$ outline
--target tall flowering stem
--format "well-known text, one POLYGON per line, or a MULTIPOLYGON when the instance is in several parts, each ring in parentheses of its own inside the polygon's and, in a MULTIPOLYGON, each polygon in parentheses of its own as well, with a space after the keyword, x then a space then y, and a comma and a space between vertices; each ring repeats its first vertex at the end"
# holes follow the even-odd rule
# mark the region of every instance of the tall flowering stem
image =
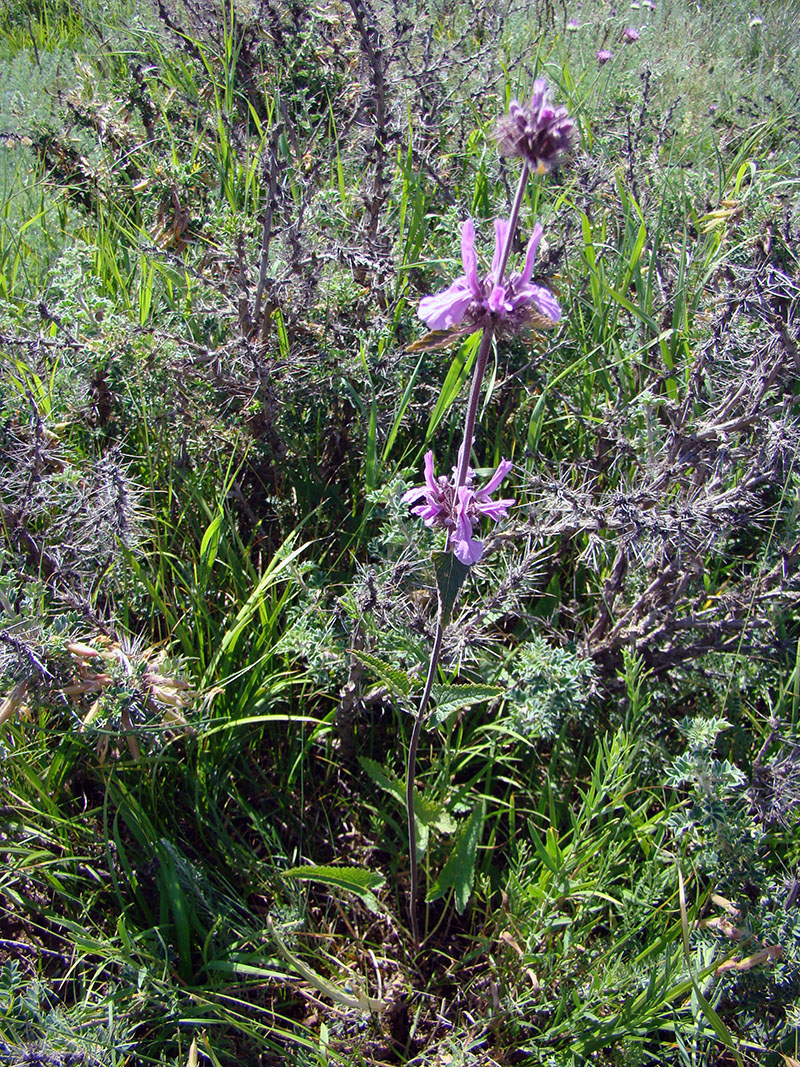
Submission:
MULTIPOLYGON (((507 114, 498 122, 495 133, 502 155, 522 159, 522 170, 508 220, 495 220, 495 249, 491 272, 483 279, 478 276, 474 223, 469 219, 463 224, 461 245, 463 272, 447 289, 421 300, 418 313, 434 332, 431 346, 481 330, 482 334, 473 371, 458 462, 451 479, 435 476, 433 452, 425 456, 425 484, 406 493, 404 499, 428 526, 442 526, 447 532, 445 553, 452 553, 462 569, 454 579, 459 586, 468 567, 482 558, 483 544, 472 536, 482 517, 496 521, 506 516, 512 499, 490 499, 512 466, 503 459, 485 487, 474 489, 475 472, 469 466, 481 389, 491 348, 496 337, 515 333, 527 327, 543 328, 560 319, 561 309, 549 290, 531 281, 536 253, 543 229, 537 223, 528 245, 522 272, 505 277, 529 173, 546 174, 570 147, 575 127, 564 108, 554 108, 545 82, 537 79, 530 104, 524 106, 512 100, 507 114)), ((419 876, 417 859, 414 785, 418 745, 441 656, 444 631, 450 619, 455 594, 445 595, 439 580, 439 605, 436 627, 424 688, 416 713, 408 750, 406 792, 410 870, 410 913, 414 950, 420 947, 417 905, 419 876)))
MULTIPOLYGON (((410 909, 414 950, 419 950, 420 942, 417 906, 419 874, 417 857, 414 785, 418 745, 440 659, 444 630, 449 620, 445 619, 440 605, 424 688, 416 713, 408 750, 406 782, 406 795, 410 873, 410 909)), ((474 434, 482 383, 495 334, 494 326, 490 323, 484 327, 473 371, 457 470, 455 476, 455 496, 467 482, 470 453, 474 434)), ((502 279, 506 270, 529 172, 528 165, 524 162, 500 255, 496 278, 502 279)), ((447 549, 452 549, 453 532, 448 532, 447 549)))

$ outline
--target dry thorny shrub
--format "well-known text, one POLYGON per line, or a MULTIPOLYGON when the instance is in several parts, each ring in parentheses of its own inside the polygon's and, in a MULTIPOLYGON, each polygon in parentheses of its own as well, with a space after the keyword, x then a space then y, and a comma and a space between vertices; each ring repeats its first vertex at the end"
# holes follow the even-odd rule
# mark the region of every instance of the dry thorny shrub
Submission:
POLYGON ((708 338, 699 350, 685 395, 674 401, 657 399, 658 379, 639 395, 647 436, 637 445, 630 432, 631 411, 611 409, 592 431, 598 444, 579 477, 574 470, 557 478, 537 478, 531 528, 537 538, 579 541, 584 546, 579 561, 592 569, 612 561, 595 612, 581 621, 587 653, 600 664, 618 666, 623 646, 645 654, 647 664, 658 672, 698 658, 707 651, 775 652, 780 644, 774 621, 796 606, 800 589, 797 572, 800 545, 792 516, 798 445, 794 390, 798 367, 798 282, 760 255, 755 263, 735 269, 717 300, 718 310, 708 338), (708 569, 726 570, 726 580, 709 596, 702 577, 708 569), (617 466, 625 472, 612 489, 602 489, 605 476, 617 466), (757 331, 742 348, 740 331, 757 331))

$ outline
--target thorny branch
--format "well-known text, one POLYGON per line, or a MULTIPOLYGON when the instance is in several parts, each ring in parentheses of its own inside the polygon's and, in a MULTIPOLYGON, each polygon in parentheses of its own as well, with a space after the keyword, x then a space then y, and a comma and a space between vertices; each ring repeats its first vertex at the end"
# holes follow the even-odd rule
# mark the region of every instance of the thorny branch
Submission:
POLYGON ((771 622, 776 612, 800 605, 799 542, 777 532, 777 514, 786 504, 790 480, 799 474, 800 435, 794 394, 800 290, 790 277, 766 265, 740 272, 739 283, 720 311, 693 370, 685 398, 671 403, 652 390, 642 394, 643 419, 650 439, 637 447, 623 427, 631 412, 611 411, 593 431, 597 442, 595 455, 582 474, 569 467, 558 477, 537 479, 531 483, 535 501, 527 531, 536 541, 576 545, 582 564, 604 576, 594 617, 583 617, 584 651, 613 676, 623 647, 644 653, 648 665, 659 674, 711 651, 756 651, 777 645, 771 622), (744 314, 762 321, 770 332, 768 342, 743 361, 734 341, 737 322, 744 314), (723 567, 736 551, 738 580, 709 597, 702 577, 709 557, 723 567), (627 471, 626 488, 602 489, 605 473, 620 466, 627 471), (753 549, 741 553, 748 540, 753 549))

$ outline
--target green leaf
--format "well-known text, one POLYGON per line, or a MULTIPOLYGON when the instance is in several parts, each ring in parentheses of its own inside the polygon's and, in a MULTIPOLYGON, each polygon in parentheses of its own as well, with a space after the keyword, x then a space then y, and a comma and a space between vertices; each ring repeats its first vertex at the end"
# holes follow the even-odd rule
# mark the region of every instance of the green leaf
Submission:
POLYGON ((457 824, 443 802, 435 803, 414 790, 415 801, 414 805, 416 826, 416 849, 418 861, 424 856, 427 850, 431 831, 436 831, 442 834, 453 834, 457 828, 457 824))
MULTIPOLYGON (((425 436, 425 444, 430 442, 437 427, 456 400, 475 360, 482 335, 481 331, 476 331, 459 347, 439 392, 439 396, 430 418, 425 436)), ((438 342, 452 336, 448 331, 435 331, 433 335, 433 344, 429 344, 432 335, 428 335, 418 344, 427 348, 438 347, 438 342)))
POLYGON ((412 398, 417 379, 424 357, 421 355, 409 379, 393 419, 392 427, 387 437, 380 461, 385 464, 391 451, 401 425, 403 417, 412 398))
POLYGON ((441 621, 444 626, 450 620, 458 593, 469 571, 469 567, 459 561, 452 552, 439 552, 434 554, 434 562, 439 599, 439 608, 441 621))
POLYGON ((403 697, 408 697, 413 683, 409 675, 376 656, 354 649, 349 649, 350 653, 365 666, 372 670, 377 677, 382 682, 391 690, 403 697))
POLYGON ((359 896, 370 910, 376 913, 380 910, 378 901, 372 891, 384 884, 385 878, 378 873, 355 867, 321 866, 308 865, 289 869, 282 872, 284 877, 302 880, 310 880, 347 890, 359 896))
MULTIPOLYGON (((415 790, 414 795, 414 806, 417 830, 417 853, 420 858, 427 849, 430 829, 446 834, 453 833, 458 826, 448 811, 444 802, 434 802, 415 790)), ((397 801, 404 811, 406 810, 406 796, 405 783, 374 760, 364 757, 359 757, 359 763, 374 782, 397 801)))
POLYGON ((562 865, 559 861, 560 857, 554 856, 550 847, 551 842, 548 836, 548 847, 546 848, 542 843, 537 834, 533 834, 530 839, 538 858, 544 866, 554 875, 558 875, 562 865))
POLYGON ((304 544, 294 548, 298 536, 293 532, 275 553, 252 591, 231 624, 225 632, 211 661, 205 670, 201 684, 202 689, 208 686, 224 656, 232 656, 240 636, 247 630, 252 620, 264 603, 268 590, 286 580, 284 574, 308 546, 304 544))
POLYGON ((460 915, 466 909, 473 886, 476 855, 485 816, 485 802, 481 801, 474 809, 468 820, 460 829, 456 838, 453 850, 436 882, 427 895, 427 901, 431 902, 443 896, 448 890, 453 889, 456 909, 460 915))
POLYGON ((222 509, 218 508, 217 512, 207 528, 203 536, 200 547, 200 556, 202 564, 207 568, 210 569, 216 557, 219 546, 221 532, 221 528, 224 517, 222 509))
POLYGON ((435 802, 415 791, 415 811, 418 824, 445 834, 453 833, 457 829, 457 824, 447 809, 445 802, 435 802))
POLYGON ((367 757, 359 756, 359 763, 372 780, 382 789, 397 800, 405 808, 405 787, 399 778, 386 770, 376 761, 367 757))
POLYGON ((504 689, 494 686, 473 684, 433 685, 432 694, 435 703, 435 707, 430 718, 431 723, 442 723, 454 710, 474 704, 496 699, 502 695, 504 689))
POLYGON ((181 976, 187 982, 191 980, 193 969, 192 962, 190 908, 180 881, 174 857, 171 850, 165 846, 165 841, 161 838, 160 847, 155 848, 159 863, 157 879, 160 891, 162 909, 171 912, 178 956, 178 969, 181 976))
POLYGON ((688 974, 694 990, 695 995, 708 1021, 721 1043, 727 1047, 735 1057, 739 1067, 743 1067, 743 1059, 738 1050, 735 1039, 723 1021, 705 997, 693 973, 689 935, 690 929, 686 901, 685 886, 682 870, 678 867, 679 898, 681 927, 684 955, 688 974))
MULTIPOLYGON (((417 822, 444 833, 452 833, 456 828, 456 824, 447 810, 445 802, 434 802, 415 790, 415 810, 417 822)), ((406 804, 406 795, 405 784, 395 775, 385 769, 376 761, 366 757, 359 757, 359 763, 374 782, 382 789, 394 798, 405 810, 406 804)))

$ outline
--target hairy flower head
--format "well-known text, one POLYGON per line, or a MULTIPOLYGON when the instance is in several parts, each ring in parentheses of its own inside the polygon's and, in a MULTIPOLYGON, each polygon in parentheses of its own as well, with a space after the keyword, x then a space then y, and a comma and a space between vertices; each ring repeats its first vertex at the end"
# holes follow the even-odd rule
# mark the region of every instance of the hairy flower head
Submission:
POLYGON ((534 83, 531 101, 527 106, 511 99, 508 112, 498 120, 494 133, 501 155, 508 157, 523 158, 534 172, 544 173, 556 166, 562 156, 571 149, 576 128, 565 107, 556 107, 552 104, 547 83, 542 79, 537 79, 534 83))

